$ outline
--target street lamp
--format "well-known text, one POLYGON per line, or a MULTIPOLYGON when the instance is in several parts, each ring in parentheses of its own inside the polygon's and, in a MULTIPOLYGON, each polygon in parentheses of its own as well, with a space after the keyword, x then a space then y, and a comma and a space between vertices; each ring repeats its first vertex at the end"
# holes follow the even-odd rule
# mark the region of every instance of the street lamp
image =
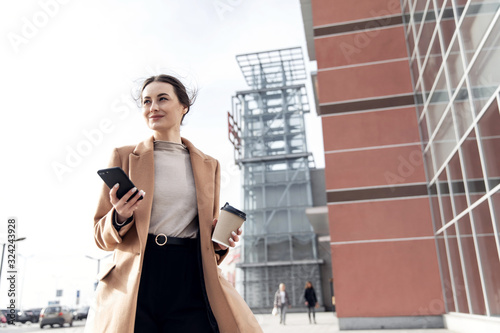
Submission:
MULTIPOLYGON (((2 243, 3 246, 2 251, 2 256, 0 264, 0 283, 1 281, 1 277, 3 266, 4 259, 5 245, 8 243, 2 243)), ((17 242, 22 241, 26 239, 26 237, 20 237, 22 238, 15 239, 14 242, 17 242)))
MULTIPOLYGON (((97 274, 99 274, 100 268, 100 261, 112 255, 112 253, 100 258, 95 258, 91 256, 88 255, 84 256, 92 260, 97 260, 97 274)), ((94 286, 94 289, 98 288, 97 287, 97 281, 94 286)))
POLYGON ((98 265, 97 268, 97 274, 99 274, 100 268, 100 261, 112 255, 113 254, 109 254, 101 258, 95 258, 88 255, 86 255, 86 257, 93 260, 97 260, 98 265))

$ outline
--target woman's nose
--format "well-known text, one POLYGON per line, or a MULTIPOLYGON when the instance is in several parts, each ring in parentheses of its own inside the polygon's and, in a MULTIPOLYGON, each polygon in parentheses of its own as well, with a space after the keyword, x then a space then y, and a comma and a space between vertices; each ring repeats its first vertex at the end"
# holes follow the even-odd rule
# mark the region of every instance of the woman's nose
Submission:
POLYGON ((158 110, 158 103, 156 101, 152 101, 151 105, 151 109, 149 110, 153 111, 158 110))

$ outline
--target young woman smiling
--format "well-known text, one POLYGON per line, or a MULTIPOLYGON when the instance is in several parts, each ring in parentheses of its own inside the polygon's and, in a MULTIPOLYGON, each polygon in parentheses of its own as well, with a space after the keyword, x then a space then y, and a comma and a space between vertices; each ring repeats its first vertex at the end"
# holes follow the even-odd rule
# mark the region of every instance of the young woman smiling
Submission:
MULTIPOLYGON (((144 119, 154 135, 137 145, 115 148, 109 166, 122 168, 136 186, 120 199, 116 197, 117 185, 110 190, 103 186, 94 221, 95 241, 99 248, 108 251, 114 251, 113 263, 100 273, 96 296, 94 319, 85 328, 92 332, 261 332, 261 328, 245 302, 232 286, 221 275, 218 266, 226 256, 229 249, 210 240, 219 212, 220 168, 218 161, 200 151, 189 141, 181 136, 180 127, 193 102, 182 83, 175 76, 159 75, 146 79, 142 86, 140 100, 144 119), (138 201, 139 195, 132 196, 138 190, 144 199, 138 201)), ((234 247, 241 234, 240 229, 228 240, 230 246, 234 247)))

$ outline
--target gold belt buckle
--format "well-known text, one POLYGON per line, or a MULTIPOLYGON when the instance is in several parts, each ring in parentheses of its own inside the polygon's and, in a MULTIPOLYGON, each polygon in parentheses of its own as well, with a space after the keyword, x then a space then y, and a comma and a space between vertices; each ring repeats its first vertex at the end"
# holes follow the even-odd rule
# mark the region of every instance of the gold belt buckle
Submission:
POLYGON ((168 239, 167 240, 167 236, 165 234, 161 233, 162 234, 158 234, 155 238, 155 241, 157 245, 162 246, 166 244, 168 239), (163 243, 159 243, 158 241, 158 237, 161 236, 165 237, 165 241, 163 243))

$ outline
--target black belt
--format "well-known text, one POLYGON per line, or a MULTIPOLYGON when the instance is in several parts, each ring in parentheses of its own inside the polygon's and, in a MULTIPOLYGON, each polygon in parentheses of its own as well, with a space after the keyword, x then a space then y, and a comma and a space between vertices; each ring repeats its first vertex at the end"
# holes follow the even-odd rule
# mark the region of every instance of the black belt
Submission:
POLYGON ((148 234, 148 243, 153 243, 161 247, 161 246, 170 245, 184 245, 195 246, 198 239, 194 238, 182 238, 167 236, 165 234, 161 233, 157 235, 153 234, 148 234))

